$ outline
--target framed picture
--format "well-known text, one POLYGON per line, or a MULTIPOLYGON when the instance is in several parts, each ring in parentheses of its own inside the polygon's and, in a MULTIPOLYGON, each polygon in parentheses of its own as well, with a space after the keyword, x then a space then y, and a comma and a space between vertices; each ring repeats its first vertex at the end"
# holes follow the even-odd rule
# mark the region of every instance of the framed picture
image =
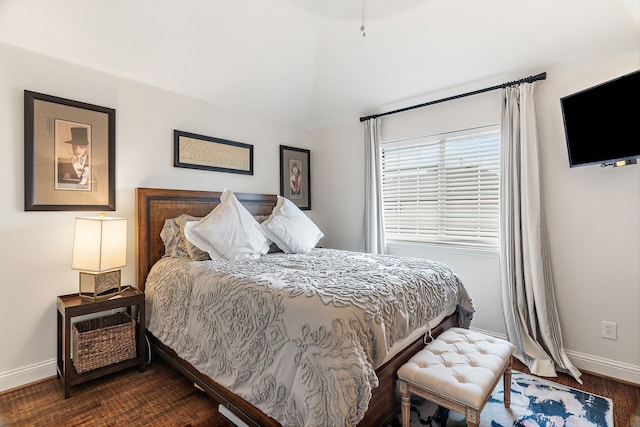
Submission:
POLYGON ((287 198, 303 210, 311 210, 310 158, 310 150, 280 145, 280 195, 287 198))
POLYGON ((174 166, 178 167, 253 175, 253 145, 222 139, 174 130, 174 166))
POLYGON ((115 109, 108 108, 24 90, 25 144, 25 211, 115 211, 115 109))

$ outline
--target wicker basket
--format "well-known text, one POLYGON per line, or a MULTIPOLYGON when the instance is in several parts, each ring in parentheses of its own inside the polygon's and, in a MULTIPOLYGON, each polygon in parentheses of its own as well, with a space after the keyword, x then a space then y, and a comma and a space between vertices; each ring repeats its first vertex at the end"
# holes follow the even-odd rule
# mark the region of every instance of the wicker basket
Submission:
POLYGON ((77 372, 81 373, 136 357, 135 331, 137 326, 127 313, 117 313, 107 316, 74 323, 72 327, 73 349, 73 363, 77 372))

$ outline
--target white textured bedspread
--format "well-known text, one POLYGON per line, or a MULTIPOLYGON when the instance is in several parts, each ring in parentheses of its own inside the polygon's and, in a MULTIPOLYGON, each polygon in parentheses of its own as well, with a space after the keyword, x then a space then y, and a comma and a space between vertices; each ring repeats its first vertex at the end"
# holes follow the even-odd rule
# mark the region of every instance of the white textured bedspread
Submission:
POLYGON ((392 344, 443 312, 451 313, 460 305, 463 326, 468 326, 473 312, 473 305, 458 277, 445 265, 424 259, 374 255, 328 249, 315 249, 309 254, 268 254, 256 260, 191 261, 184 258, 163 258, 151 270, 146 283, 147 327, 152 334, 203 373, 253 404, 285 426, 351 426, 359 423, 367 409, 372 390, 379 383, 374 370, 384 359, 392 344))

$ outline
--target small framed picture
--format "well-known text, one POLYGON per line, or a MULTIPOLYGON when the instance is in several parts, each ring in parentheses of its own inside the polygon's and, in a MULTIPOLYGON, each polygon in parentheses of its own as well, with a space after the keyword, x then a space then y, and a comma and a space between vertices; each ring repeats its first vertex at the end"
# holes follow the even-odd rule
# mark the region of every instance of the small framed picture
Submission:
POLYGON ((243 174, 253 175, 253 145, 176 130, 174 130, 174 167, 196 169, 243 174))
POLYGON ((280 145, 280 195, 290 200, 299 208, 303 210, 311 210, 310 157, 310 150, 280 145))
POLYGON ((24 90, 25 124, 25 211, 115 211, 115 109, 108 108, 24 90))

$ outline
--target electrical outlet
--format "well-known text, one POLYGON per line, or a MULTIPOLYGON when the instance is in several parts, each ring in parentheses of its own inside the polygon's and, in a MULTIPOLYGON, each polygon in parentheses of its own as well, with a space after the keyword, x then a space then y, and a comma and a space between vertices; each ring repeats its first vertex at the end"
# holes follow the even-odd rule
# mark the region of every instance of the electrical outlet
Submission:
POLYGON ((617 326, 616 322, 602 321, 602 329, 601 334, 602 338, 610 339, 612 340, 616 340, 617 338, 617 326))

